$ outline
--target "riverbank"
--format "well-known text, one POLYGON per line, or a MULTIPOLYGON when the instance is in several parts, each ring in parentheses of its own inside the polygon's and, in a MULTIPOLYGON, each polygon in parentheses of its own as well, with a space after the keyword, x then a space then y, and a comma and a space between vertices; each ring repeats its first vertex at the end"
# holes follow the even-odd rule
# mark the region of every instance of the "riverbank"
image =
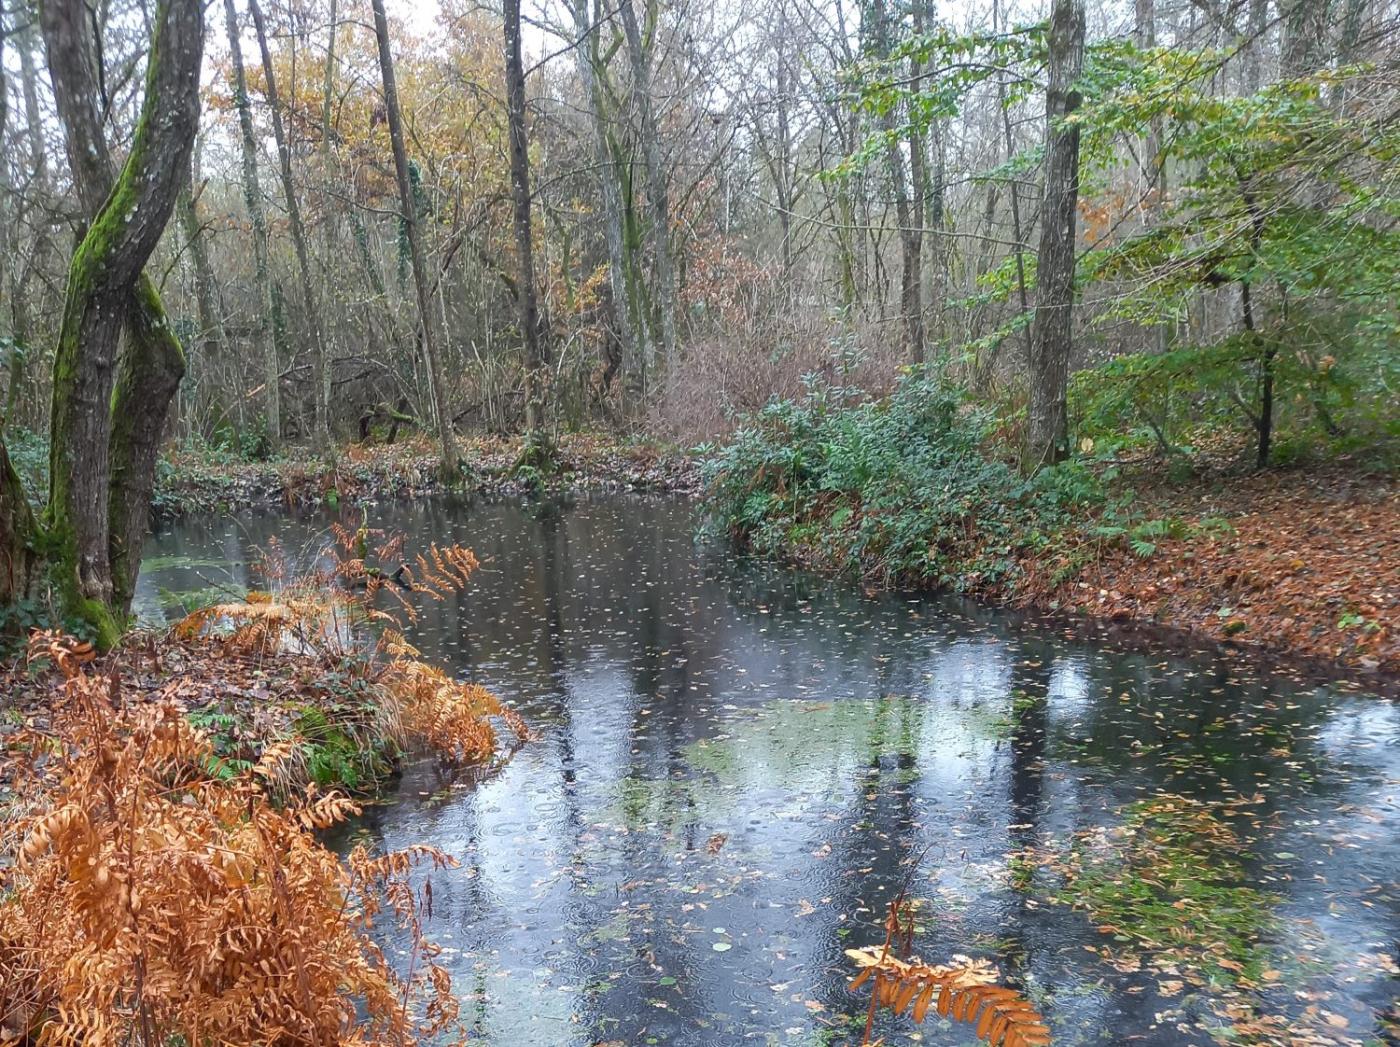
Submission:
POLYGON ((1393 476, 1340 461, 1321 469, 1209 476, 1186 483, 1139 484, 1140 511, 1148 518, 1174 521, 1168 533, 1156 538, 1148 556, 1114 543, 1091 551, 1073 577, 1061 577, 1069 558, 1065 553, 1022 557, 1023 577, 999 595, 1021 605, 1131 624, 1171 628, 1214 643, 1297 658, 1364 677, 1400 675, 1400 638, 1395 627, 1400 610, 1400 485, 1393 476))
MULTIPOLYGON (((275 577, 275 591, 249 591, 236 599, 199 606, 161 632, 133 632, 115 649, 99 654, 91 645, 57 632, 33 631, 0 671, 0 756, 32 748, 33 739, 44 739, 70 706, 67 683, 76 669, 121 689, 123 706, 160 706, 204 734, 212 756, 204 771, 215 781, 230 781, 249 772, 272 751, 285 750, 271 792, 286 797, 313 785, 369 796, 394 772, 399 757, 409 749, 428 751, 447 763, 480 764, 507 754, 530 736, 522 719, 482 688, 453 679, 423 660, 403 639, 402 629, 416 617, 419 600, 439 600, 463 590, 479 564, 470 549, 435 542, 413 557, 404 557, 401 537, 365 527, 353 531, 336 525, 319 563, 297 574, 275 577), (503 743, 496 725, 504 725, 515 744, 503 743)), ((4 786, 15 764, 0 768, 0 809, 4 803, 4 786)))
MULTIPOLYGON (((391 445, 350 445, 339 450, 332 461, 300 448, 287 457, 269 461, 249 461, 204 449, 175 449, 161 462, 153 502, 154 512, 163 519, 195 512, 221 511, 260 506, 301 507, 425 496, 446 490, 438 472, 439 456, 429 441, 415 436, 391 445)), ((696 460, 673 447, 646 441, 626 442, 596 434, 566 434, 559 439, 555 467, 546 471, 522 464, 522 438, 477 437, 459 444, 464 478, 459 489, 490 494, 517 494, 541 491, 598 490, 649 490, 693 493, 700 486, 696 460)))
MULTIPOLYGON (((287 651, 239 652, 215 636, 182 641, 176 635, 137 634, 115 649, 85 664, 85 671, 94 678, 120 680, 123 704, 130 709, 169 706, 207 736, 216 762, 206 768, 213 777, 227 780, 252 768, 272 746, 290 746, 289 758, 278 766, 278 793, 300 791, 310 784, 367 795, 391 777, 407 739, 399 709, 355 660, 287 651)), ((16 753, 23 737, 49 737, 66 703, 63 675, 52 659, 42 653, 30 660, 18 654, 0 672, 0 689, 6 696, 0 711, 0 753, 16 753)), ((0 809, 4 809, 6 788, 18 765, 0 759, 0 809)))
POLYGON ((820 533, 833 526, 832 513, 812 519, 780 556, 817 570, 860 573, 867 587, 951 588, 983 600, 1057 617, 1183 649, 1211 646, 1294 664, 1314 675, 1352 679, 1368 687, 1400 682, 1400 638, 1395 627, 1400 610, 1400 484, 1393 478, 1337 466, 1321 475, 1283 472, 1150 487, 1136 491, 1136 508, 1145 521, 1162 521, 1160 533, 1142 541, 1154 547, 1149 552, 1121 540, 1120 527, 1088 515, 1058 543, 1044 544, 1025 535, 1011 538, 1013 568, 988 577, 983 556, 969 553, 965 570, 936 580, 914 572, 884 575, 841 554, 834 556, 820 533))
POLYGON ((309 610, 290 600, 216 609, 165 636, 137 638, 99 658, 91 646, 59 633, 33 633, 25 656, 7 668, 0 705, 0 1041, 44 1042, 56 1036, 131 1041, 197 1041, 206 1035, 233 1044, 291 1035, 300 1041, 337 1040, 353 1027, 357 1043, 402 1043, 429 1040, 455 1023, 459 1004, 422 936, 418 902, 408 879, 416 867, 454 868, 456 859, 428 844, 379 855, 358 846, 344 856, 329 850, 320 833, 362 812, 343 790, 369 791, 386 776, 401 742, 418 741, 453 757, 494 755, 493 701, 473 701, 472 715, 481 719, 464 753, 456 733, 469 689, 397 652, 380 659, 333 655, 303 647, 289 654, 286 631, 311 621, 309 610), (385 958, 372 933, 373 917, 382 910, 408 933, 414 960, 404 974, 385 958), (202 635, 213 615, 232 627, 216 636, 202 635), (139 1008, 112 987, 135 985, 139 1008), (492 755, 469 748, 490 737, 492 755))
POLYGON ((1021 473, 995 420, 968 407, 958 391, 935 381, 910 381, 882 402, 776 404, 750 423, 706 467, 705 502, 715 525, 756 553, 857 577, 867 586, 945 589, 1030 610, 1183 634, 1190 639, 1330 667, 1334 674, 1371 679, 1400 675, 1400 487, 1384 456, 1311 462, 1306 467, 1253 472, 1232 454, 1165 461, 1140 449, 1115 456, 1086 454, 1028 477, 1021 473))
POLYGON ((460 592, 478 562, 460 545, 437 545, 402 565, 392 584, 377 565, 402 546, 381 532, 336 530, 335 565, 286 581, 278 591, 196 610, 162 634, 133 634, 108 653, 60 632, 35 631, 0 673, 0 1040, 44 1042, 60 1027, 131 1040, 214 1038, 233 1043, 262 1042, 270 1024, 309 1042, 341 1038, 352 1025, 362 1043, 428 1041, 455 1023, 458 1007, 447 973, 433 964, 408 876, 418 867, 453 868, 457 860, 428 844, 375 855, 360 845, 341 856, 319 834, 361 813, 354 795, 375 795, 393 774, 400 754, 420 749, 451 765, 498 766, 531 736, 522 719, 488 692, 421 660, 396 627, 414 616, 411 599, 460 592), (385 958, 370 929, 382 909, 400 921, 415 960, 404 974, 385 958), (140 987, 139 1009, 108 990, 113 979, 140 987), (369 637, 354 627, 371 619, 378 625, 369 637))

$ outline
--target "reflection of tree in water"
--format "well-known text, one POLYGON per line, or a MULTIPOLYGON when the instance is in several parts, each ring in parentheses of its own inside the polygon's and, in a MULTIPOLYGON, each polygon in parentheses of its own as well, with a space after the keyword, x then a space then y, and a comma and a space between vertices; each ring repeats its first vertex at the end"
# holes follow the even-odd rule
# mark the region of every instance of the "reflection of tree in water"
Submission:
MULTIPOLYGON (((509 769, 513 792, 456 792, 450 802, 411 801, 416 790, 434 792, 449 780, 416 769, 403 806, 370 814, 396 845, 422 839, 472 839, 484 875, 436 877, 438 910, 451 913, 476 956, 455 969, 460 988, 495 968, 556 967, 557 973, 528 991, 546 1011, 561 1006, 604 1039, 649 1027, 657 1036, 724 1013, 742 1024, 754 1005, 735 969, 768 964, 841 1015, 860 1005, 844 991, 842 947, 879 939, 885 903, 930 843, 921 867, 940 891, 967 899, 961 921, 942 911, 918 945, 931 959, 984 945, 978 934, 997 933, 1005 973, 1056 988, 1056 1011, 1110 1039, 1117 1027, 1151 1025, 1151 993, 1126 997, 1113 973, 1080 956, 1079 945, 1101 943, 1085 914, 988 889, 982 874, 1009 850, 1119 819, 1127 805, 1161 791, 1213 801, 1264 794, 1242 826, 1259 857, 1249 877, 1284 873, 1269 838, 1286 831, 1296 867, 1271 882, 1302 913, 1327 912, 1329 923, 1373 944, 1397 935, 1396 893, 1379 887, 1393 819, 1365 820, 1378 786, 1394 773, 1392 720, 1358 731, 1358 715, 1326 690, 1311 694, 1288 681, 1261 682, 1227 659, 1183 662, 1064 642, 1035 625, 1017 630, 999 613, 940 600, 870 599, 832 581, 716 555, 697 569, 685 507, 642 500, 580 501, 566 506, 543 501, 527 515, 517 505, 478 501, 468 515, 427 502, 384 511, 410 529, 410 552, 434 540, 469 543, 484 567, 458 600, 426 603, 416 639, 426 652, 525 704, 544 736, 509 769), (686 876, 711 877, 730 865, 770 871, 714 902, 699 935, 677 927, 686 876), (613 993, 552 997, 564 982, 598 966, 623 972, 613 993), (625 780, 643 800, 626 831, 608 839, 594 824, 617 822, 616 792, 625 780), (709 953, 708 929, 722 921, 751 933, 723 956, 709 953), (638 1002, 658 993, 652 963, 677 980, 662 1014, 638 1002), (713 830, 732 834, 719 859, 706 859, 704 841, 713 830), (816 910, 798 920, 792 913, 804 896, 816 910)), ((276 527, 295 551, 322 534, 322 525, 269 520, 162 535, 163 552, 244 562, 276 527)), ((508 1035, 513 1019, 494 995, 481 1020, 508 1035)), ((764 998, 773 1021, 800 1023, 793 1000, 764 998)), ((1369 973, 1367 1007, 1384 1007, 1391 982, 1369 973)))
MULTIPOLYGON (((875 696, 863 702, 871 720, 863 762, 865 776, 850 784, 850 806, 836 823, 843 827, 829 843, 831 867, 840 871, 828 905, 821 953, 811 960, 845 970, 844 948, 880 941, 890 901, 913 879, 915 862, 925 853, 926 843, 916 802, 921 774, 917 755, 923 750, 922 704, 889 696, 887 686, 894 662, 880 644, 871 654, 876 669, 875 696), (848 914, 848 938, 840 937, 830 914, 848 914)), ((832 1014, 854 1013, 861 1005, 846 991, 844 978, 826 982, 821 1001, 832 1014)), ((814 839, 814 848, 828 844, 814 839)))

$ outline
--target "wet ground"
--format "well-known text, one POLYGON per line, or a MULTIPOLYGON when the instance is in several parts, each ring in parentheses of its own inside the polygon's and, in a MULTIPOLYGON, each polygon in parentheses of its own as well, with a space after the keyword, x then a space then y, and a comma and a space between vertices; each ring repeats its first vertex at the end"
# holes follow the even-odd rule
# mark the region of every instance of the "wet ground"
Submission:
MULTIPOLYGON (((469 543, 483 561, 475 585, 456 599, 424 605, 414 639, 426 656, 492 688, 523 711, 540 736, 497 772, 456 778, 414 761, 386 804, 371 808, 350 834, 388 848, 429 841, 461 859, 462 869, 434 875, 430 937, 443 944, 471 1031, 488 1045, 833 1044, 859 1040, 866 997, 849 993, 846 948, 879 943, 888 900, 902 890, 919 903, 915 952, 931 963, 959 954, 988 958, 1042 1010, 1059 1044, 1394 1043, 1400 971, 1400 705, 1211 657, 1187 659, 1073 640, 1061 629, 952 599, 865 595, 851 586, 737 558, 723 546, 696 540, 692 506, 680 499, 617 495, 558 501, 394 504, 373 511, 372 525, 405 531, 410 551, 431 541, 469 543)), ((250 583, 250 563, 275 534, 290 553, 314 549, 324 522, 254 516, 183 521, 154 538, 137 603, 150 618, 174 613, 174 593, 250 583)), ((887 1043, 973 1044, 972 1032, 935 1020, 882 1019, 887 1043)))

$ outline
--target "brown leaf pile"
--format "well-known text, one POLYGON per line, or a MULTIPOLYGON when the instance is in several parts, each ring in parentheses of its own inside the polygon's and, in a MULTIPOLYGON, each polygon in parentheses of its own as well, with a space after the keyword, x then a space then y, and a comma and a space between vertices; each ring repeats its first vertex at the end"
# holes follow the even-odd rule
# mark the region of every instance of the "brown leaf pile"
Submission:
POLYGON ((1393 481, 1374 479, 1340 481, 1274 473, 1232 480, 1224 490, 1192 505, 1163 505, 1162 514, 1174 511, 1195 524, 1207 516, 1225 517, 1235 533, 1224 534, 1208 529, 1188 537, 1162 541, 1154 555, 1142 559, 1123 549, 1105 555, 1078 579, 1048 591, 1032 591, 1032 600, 1105 617, 1151 622, 1192 630, 1210 637, 1381 672, 1400 672, 1400 638, 1395 627, 1400 604, 1400 492, 1393 481))

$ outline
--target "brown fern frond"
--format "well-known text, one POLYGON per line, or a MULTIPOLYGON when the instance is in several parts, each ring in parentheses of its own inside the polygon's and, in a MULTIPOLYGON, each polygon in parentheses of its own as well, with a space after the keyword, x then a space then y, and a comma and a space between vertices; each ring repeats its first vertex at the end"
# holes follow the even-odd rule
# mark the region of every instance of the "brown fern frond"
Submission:
POLYGON ((873 982, 863 1044, 870 1044, 875 1014, 882 1006, 898 1014, 908 1013, 915 1023, 923 1023, 931 1007, 941 1016, 974 1026, 977 1037, 996 1047, 1048 1047, 1051 1043, 1050 1031, 1033 1005, 1014 989, 997 985, 998 971, 989 962, 956 956, 951 964, 927 965, 915 958, 901 959, 893 954, 893 948, 905 936, 906 924, 901 915, 902 897, 892 901, 884 945, 846 950, 846 955, 862 970, 849 984, 852 991, 873 982))
POLYGON ((32 663, 42 658, 49 658, 67 679, 73 679, 81 670, 81 666, 95 659, 96 653, 91 643, 81 641, 58 630, 36 630, 30 634, 27 649, 27 662, 32 663))
POLYGON ((367 934, 367 921, 387 896, 424 959, 435 953, 421 938, 419 899, 404 877, 416 862, 451 863, 431 847, 382 862, 363 855, 345 864, 313 834, 354 812, 346 798, 313 794, 285 811, 271 805, 257 777, 276 773, 287 757, 287 745, 271 746, 255 773, 220 782, 197 774, 212 750, 206 736, 188 727, 178 706, 110 703, 105 717, 88 712, 117 685, 78 672, 65 686, 72 700, 56 710, 48 749, 52 772, 18 779, 20 819, 7 833, 17 861, 0 863, 0 1041, 91 1045, 147 1043, 341 1043, 385 1047, 425 1041, 456 1016, 449 984, 429 963, 409 965, 410 975, 400 976, 367 934))

